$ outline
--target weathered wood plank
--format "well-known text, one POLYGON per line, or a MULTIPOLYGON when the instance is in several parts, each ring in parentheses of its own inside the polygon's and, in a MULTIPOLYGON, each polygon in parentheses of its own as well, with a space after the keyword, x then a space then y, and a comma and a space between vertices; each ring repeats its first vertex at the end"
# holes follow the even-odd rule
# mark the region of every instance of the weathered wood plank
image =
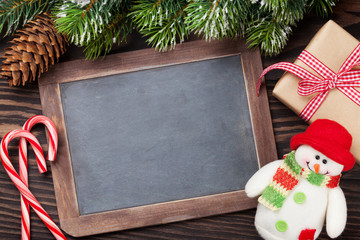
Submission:
MULTIPOLYGON (((170 224, 86 237, 80 239, 97 239, 101 240, 120 239, 245 239, 253 240, 260 239, 253 225, 255 210, 249 210, 240 212, 170 224)), ((9 88, 4 80, 0 84, 0 137, 12 129, 21 127, 27 118, 35 114, 41 114, 40 97, 36 85, 29 88, 9 88)), ((282 71, 274 71, 267 76, 267 87, 272 119, 279 158, 290 150, 289 145, 290 138, 297 133, 304 131, 306 124, 288 109, 271 96, 272 89, 278 78, 282 76, 282 71)), ((0 166, 0 239, 20 239, 20 200, 18 192, 9 179, 4 169, 0 166)), ((346 195, 348 207, 348 223, 344 232, 338 239, 360 239, 360 187, 359 183, 360 177, 360 168, 357 164, 352 171, 344 175, 340 184, 346 195)), ((280 61, 293 61, 316 32, 326 21, 315 16, 309 16, 300 22, 283 53, 277 57, 271 58, 266 57, 262 58, 264 67, 280 61)), ((33 154, 31 152, 30 165, 30 186, 34 194, 52 217, 58 223, 57 213, 50 164, 48 173, 42 175, 38 173, 33 154)), ((358 0, 341 0, 337 5, 331 18, 342 26, 360 41, 360 5, 358 0)), ((31 217, 31 233, 32 239, 43 240, 52 239, 52 235, 33 211, 31 217)), ((81 58, 82 54, 80 49, 74 47, 64 58, 66 61, 81 58)), ((46 141, 43 128, 38 127, 34 131, 45 146, 46 141)), ((14 165, 17 165, 17 156, 16 143, 14 140, 10 153, 14 159, 14 165)), ((324 230, 319 239, 329 239, 324 230)), ((0 42, 0 47, 4 46, 0 42)))

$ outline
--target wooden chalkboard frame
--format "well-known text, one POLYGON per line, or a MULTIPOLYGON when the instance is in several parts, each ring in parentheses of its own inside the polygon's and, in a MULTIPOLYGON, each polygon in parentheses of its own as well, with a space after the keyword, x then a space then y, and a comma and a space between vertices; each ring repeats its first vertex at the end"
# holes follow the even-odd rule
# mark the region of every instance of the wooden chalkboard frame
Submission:
POLYGON ((77 237, 171 222, 197 218, 247 209, 256 206, 256 200, 247 198, 244 190, 235 191, 212 195, 142 206, 84 215, 79 215, 79 211, 73 174, 69 147, 63 111, 59 84, 105 76, 177 64, 185 63, 236 55, 240 55, 241 57, 255 143, 259 167, 277 158, 276 148, 266 90, 262 88, 259 98, 256 94, 256 81, 262 70, 261 58, 258 50, 248 50, 243 41, 228 40, 207 42, 199 40, 178 45, 175 50, 164 53, 157 52, 153 49, 146 49, 110 55, 103 60, 93 61, 77 60, 58 64, 39 80, 39 85, 43 114, 51 118, 57 127, 59 136, 59 146, 57 159, 52 164, 52 171, 57 204, 61 228, 70 235, 77 237))

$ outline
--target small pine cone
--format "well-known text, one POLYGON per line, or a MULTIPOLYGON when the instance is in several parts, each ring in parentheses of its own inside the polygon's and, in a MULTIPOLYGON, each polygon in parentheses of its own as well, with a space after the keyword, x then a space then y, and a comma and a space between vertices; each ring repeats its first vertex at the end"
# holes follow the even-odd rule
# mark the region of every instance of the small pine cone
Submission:
POLYGON ((52 65, 59 60, 60 56, 65 53, 68 43, 65 36, 58 33, 54 27, 54 23, 47 14, 41 14, 33 20, 28 22, 22 29, 17 30, 15 37, 10 43, 14 44, 11 47, 6 49, 3 64, 1 65, 0 76, 7 78, 10 86, 16 86, 23 85, 27 82, 38 80, 41 74, 42 73, 47 71, 50 64, 52 65))

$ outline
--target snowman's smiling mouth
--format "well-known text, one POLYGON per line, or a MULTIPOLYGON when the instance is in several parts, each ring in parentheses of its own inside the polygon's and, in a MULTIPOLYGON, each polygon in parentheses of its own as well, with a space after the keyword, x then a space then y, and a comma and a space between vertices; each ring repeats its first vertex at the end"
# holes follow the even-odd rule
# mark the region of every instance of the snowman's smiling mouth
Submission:
MULTIPOLYGON (((306 161, 307 166, 309 170, 315 173, 317 173, 311 169, 309 165, 310 162, 306 161)), ((325 173, 324 174, 319 172, 318 174, 326 175, 330 173, 328 171, 325 173)))

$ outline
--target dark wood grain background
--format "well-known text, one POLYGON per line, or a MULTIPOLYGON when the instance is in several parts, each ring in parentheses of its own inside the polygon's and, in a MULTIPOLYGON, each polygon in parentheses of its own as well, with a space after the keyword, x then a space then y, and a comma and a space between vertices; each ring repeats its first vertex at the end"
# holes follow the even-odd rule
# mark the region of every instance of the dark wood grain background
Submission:
MULTIPOLYGON (((245 211, 188 221, 106 234, 82 238, 87 239, 261 239, 258 235, 253 224, 255 209, 245 211)), ((20 128, 28 118, 36 114, 42 114, 39 93, 37 84, 32 84, 26 87, 9 87, 6 81, 0 79, 0 133, 1 137, 11 130, 20 128)), ((308 125, 271 95, 275 83, 281 76, 283 72, 275 70, 267 75, 267 86, 272 119, 279 158, 284 154, 290 151, 289 142, 292 136, 305 130, 308 125)), ((3 167, 0 167, 0 239, 20 239, 20 202, 19 193, 10 180, 3 167)), ((340 184, 346 196, 348 207, 348 220, 345 232, 337 239, 360 239, 360 165, 355 165, 354 169, 344 175, 340 184)), ((283 53, 276 57, 262 57, 264 67, 280 61, 288 61, 293 62, 317 31, 327 20, 311 14, 299 23, 283 53)), ((48 162, 49 172, 41 175, 38 173, 34 155, 30 152, 29 175, 30 189, 57 224, 58 219, 51 172, 51 167, 48 162)), ((334 13, 330 17, 356 38, 360 41, 360 0, 341 0, 334 9, 334 13)), ((32 210, 31 215, 31 239, 53 239, 52 235, 32 210)), ((114 52, 127 51, 144 47, 143 40, 135 33, 130 40, 130 45, 114 50, 114 52)), ((63 56, 62 61, 68 61, 84 57, 82 49, 71 46, 68 52, 63 56)), ((34 132, 46 149, 46 139, 43 128, 36 126, 34 132)), ((17 142, 13 141, 9 149, 14 165, 17 166, 17 142)), ((319 239, 329 239, 324 229, 319 239)), ((4 39, 0 44, 0 50, 8 45, 4 39)), ((76 239, 69 236, 68 239, 76 239)))

